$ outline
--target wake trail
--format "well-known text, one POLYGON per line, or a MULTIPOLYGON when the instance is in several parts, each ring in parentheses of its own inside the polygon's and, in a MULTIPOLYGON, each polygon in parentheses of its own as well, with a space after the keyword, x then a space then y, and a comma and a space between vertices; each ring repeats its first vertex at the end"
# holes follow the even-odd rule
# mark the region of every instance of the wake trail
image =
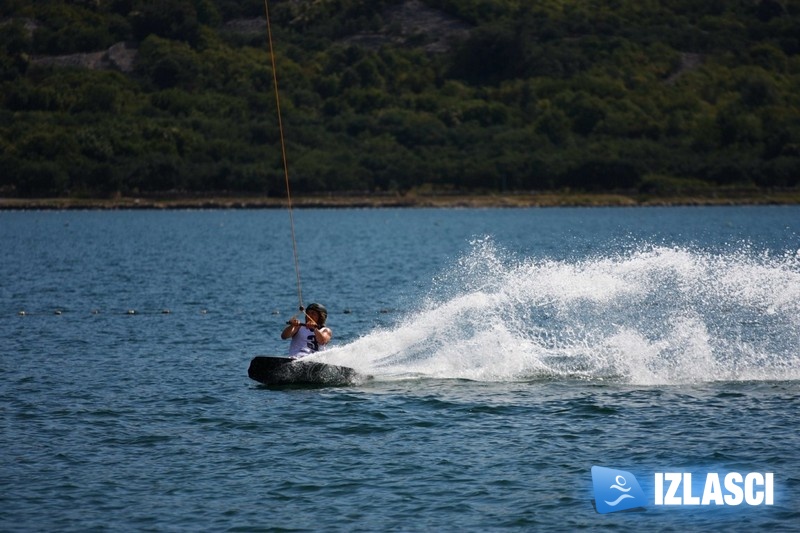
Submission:
POLYGON ((779 256, 755 255, 745 247, 722 255, 680 247, 644 246, 624 254, 569 261, 518 259, 497 248, 489 238, 474 242, 471 251, 434 280, 429 296, 394 326, 370 332, 359 339, 319 356, 328 362, 350 366, 383 380, 418 377, 505 381, 548 379, 575 379, 648 385, 723 381, 800 380, 800 250, 779 256))

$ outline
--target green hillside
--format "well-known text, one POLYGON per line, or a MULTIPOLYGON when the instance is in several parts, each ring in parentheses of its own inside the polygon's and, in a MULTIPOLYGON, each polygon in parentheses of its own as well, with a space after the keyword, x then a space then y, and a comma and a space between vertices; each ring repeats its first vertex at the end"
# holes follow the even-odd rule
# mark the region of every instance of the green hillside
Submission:
MULTIPOLYGON (((650 195, 702 195, 729 188, 754 192, 797 187, 800 176, 800 6, 797 0, 536 0, 298 0, 270 2, 290 177, 296 192, 402 192, 414 189, 468 192, 527 191, 634 191, 650 195)), ((5 0, 0 9, 0 196, 58 196, 97 197, 172 192, 283 194, 283 170, 262 0, 115 0, 49 1, 5 0)))

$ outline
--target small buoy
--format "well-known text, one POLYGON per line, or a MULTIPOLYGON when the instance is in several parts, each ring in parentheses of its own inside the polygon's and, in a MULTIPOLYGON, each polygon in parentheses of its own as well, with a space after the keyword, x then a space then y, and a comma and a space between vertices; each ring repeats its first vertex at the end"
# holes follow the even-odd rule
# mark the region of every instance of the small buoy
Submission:
POLYGON ((132 309, 129 309, 126 314, 131 315, 135 315, 136 313, 136 311, 132 309))
POLYGON ((162 314, 169 314, 172 312, 168 309, 163 309, 162 312, 162 314))
POLYGON ((90 312, 94 315, 96 315, 100 313, 101 312, 97 309, 94 309, 90 312))
POLYGON ((62 311, 57 309, 57 310, 54 311, 54 314, 57 315, 62 315, 62 311))
POLYGON ((20 310, 18 313, 19 316, 26 316, 27 314, 25 310, 20 310))
POLYGON ((203 309, 199 312, 204 315, 208 313, 208 310, 204 309, 203 309))

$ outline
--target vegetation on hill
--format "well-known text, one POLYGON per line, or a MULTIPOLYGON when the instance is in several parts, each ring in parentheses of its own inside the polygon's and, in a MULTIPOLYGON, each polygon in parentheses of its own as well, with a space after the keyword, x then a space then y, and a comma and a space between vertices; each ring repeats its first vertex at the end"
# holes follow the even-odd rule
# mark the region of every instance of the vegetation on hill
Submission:
MULTIPOLYGON (((392 193, 419 190, 472 192, 633 190, 655 196, 700 195, 726 187, 752 191, 799 186, 800 166, 800 3, 787 0, 611 0, 423 0, 273 0, 270 5, 292 189, 307 193, 357 191, 392 193)), ((43 1, 7 0, 0 5, 0 196, 115 196, 173 191, 283 194, 283 169, 262 0, 119 0, 43 1)))

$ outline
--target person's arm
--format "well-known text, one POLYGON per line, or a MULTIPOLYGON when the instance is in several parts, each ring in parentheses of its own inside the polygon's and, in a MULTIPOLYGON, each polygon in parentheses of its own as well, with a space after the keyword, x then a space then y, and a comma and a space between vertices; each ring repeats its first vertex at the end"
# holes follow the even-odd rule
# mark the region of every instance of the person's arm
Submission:
POLYGON ((332 336, 332 332, 329 328, 325 327, 319 328, 315 327, 313 330, 317 341, 321 346, 326 344, 331 341, 332 336))
POLYGON ((296 317, 292 317, 287 326, 281 333, 281 338, 284 340, 288 339, 294 336, 297 332, 302 324, 300 324, 296 317))
POLYGON ((307 317, 306 327, 314 332, 317 342, 321 345, 325 345, 331 340, 332 336, 332 331, 328 328, 324 326, 319 328, 316 323, 309 317, 307 317))

